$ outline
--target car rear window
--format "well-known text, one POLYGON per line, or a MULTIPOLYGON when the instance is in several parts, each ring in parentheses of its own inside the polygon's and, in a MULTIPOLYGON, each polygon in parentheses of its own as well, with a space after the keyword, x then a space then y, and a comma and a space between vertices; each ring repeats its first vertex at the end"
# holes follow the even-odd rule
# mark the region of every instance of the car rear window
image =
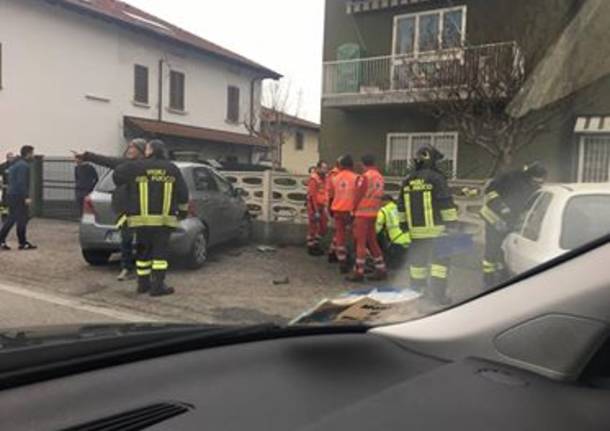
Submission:
POLYGON ((573 197, 569 200, 564 211, 562 230, 560 245, 562 249, 569 250, 575 249, 610 233, 610 195, 585 195, 573 197))
POLYGON ((116 187, 112 175, 113 171, 109 171, 98 183, 96 189, 96 191, 109 193, 115 190, 116 187))

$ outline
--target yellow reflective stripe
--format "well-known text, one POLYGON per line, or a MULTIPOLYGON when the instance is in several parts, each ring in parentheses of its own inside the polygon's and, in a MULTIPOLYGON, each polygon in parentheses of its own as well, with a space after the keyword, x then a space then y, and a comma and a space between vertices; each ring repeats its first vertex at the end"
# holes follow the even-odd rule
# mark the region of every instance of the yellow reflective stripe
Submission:
POLYGON ((148 269, 137 269, 136 272, 138 276, 146 276, 151 275, 152 271, 150 268, 146 268, 148 269))
POLYGON ((136 266, 139 268, 148 268, 152 266, 152 261, 142 261, 138 260, 137 262, 136 260, 136 266))
POLYGON ((480 209, 480 214, 483 219, 487 221, 491 224, 495 224, 499 222, 501 219, 487 206, 483 206, 481 210, 480 209))
POLYGON ((410 230, 411 238, 415 240, 416 239, 425 239, 436 238, 443 235, 445 231, 445 226, 435 226, 431 228, 421 227, 415 227, 410 230))
POLYGON ((499 196, 498 192, 494 191, 490 191, 492 192, 487 193, 485 197, 486 197, 487 200, 491 200, 499 197, 499 196))
POLYGON ((167 270, 168 268, 168 262, 165 260, 154 260, 152 263, 152 268, 154 271, 158 271, 167 270))
POLYGON ((448 222, 457 221, 458 219, 458 213, 456 208, 453 208, 449 209, 441 210, 441 216, 443 220, 443 221, 448 222))
POLYGON ((122 214, 118 219, 116 223, 116 227, 119 228, 123 226, 126 222, 128 217, 126 216, 128 215, 122 214))
POLYGON ((425 224, 426 227, 434 227, 434 218, 432 204, 432 194, 430 191, 426 191, 423 193, 425 224))
POLYGON ((498 269, 496 264, 485 260, 483 262, 483 271, 486 275, 487 274, 495 273, 497 270, 498 269))
POLYGON ((165 217, 166 216, 170 214, 172 200, 173 188, 173 183, 171 182, 166 182, 164 185, 164 189, 163 208, 162 213, 165 217))
POLYGON ((166 216, 160 215, 156 215, 150 216, 128 216, 128 226, 131 227, 159 226, 174 227, 178 227, 178 221, 176 216, 172 215, 166 216))
POLYGON ((146 181, 140 181, 139 184, 140 211, 141 216, 148 216, 149 212, 148 201, 148 182, 146 181))
POLYGON ((430 273, 433 278, 443 279, 447 279, 448 277, 448 267, 441 265, 436 264, 432 264, 430 268, 430 273))
POLYGON ((411 278, 417 280, 423 280, 428 278, 428 268, 426 267, 422 267, 410 266, 409 270, 411 278))

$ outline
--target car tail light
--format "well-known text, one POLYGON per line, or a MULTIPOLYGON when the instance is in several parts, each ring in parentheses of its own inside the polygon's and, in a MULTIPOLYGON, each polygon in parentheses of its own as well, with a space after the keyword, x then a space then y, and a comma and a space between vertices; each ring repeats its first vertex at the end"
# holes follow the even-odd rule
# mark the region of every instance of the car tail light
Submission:
POLYGON ((91 215, 95 216, 95 211, 92 200, 90 196, 86 196, 83 201, 83 215, 91 215))
POLYGON ((188 217, 197 217, 197 212, 195 203, 193 200, 189 200, 188 205, 188 217))

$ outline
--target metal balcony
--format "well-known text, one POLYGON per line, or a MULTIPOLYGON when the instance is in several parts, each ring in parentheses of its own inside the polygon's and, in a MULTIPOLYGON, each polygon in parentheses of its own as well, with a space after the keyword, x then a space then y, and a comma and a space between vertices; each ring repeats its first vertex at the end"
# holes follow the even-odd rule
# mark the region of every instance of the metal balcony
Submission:
POLYGON ((347 107, 382 105, 390 105, 425 102, 430 100, 431 94, 438 95, 455 89, 466 88, 476 82, 493 82, 497 85, 499 80, 518 79, 524 75, 523 55, 516 41, 460 48, 415 55, 395 55, 349 60, 324 62, 323 91, 323 107, 347 107))

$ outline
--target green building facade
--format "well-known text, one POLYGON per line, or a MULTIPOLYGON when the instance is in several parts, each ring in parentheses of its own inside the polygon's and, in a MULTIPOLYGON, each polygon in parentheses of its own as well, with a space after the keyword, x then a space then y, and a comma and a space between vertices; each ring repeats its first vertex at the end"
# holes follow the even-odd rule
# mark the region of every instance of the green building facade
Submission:
MULTIPOLYGON (((485 178, 492 160, 479 147, 466 143, 429 110, 430 99, 425 97, 431 86, 460 83, 470 73, 482 74, 491 67, 518 67, 525 77, 524 93, 539 85, 550 85, 553 76, 538 76, 549 56, 558 56, 556 46, 580 14, 596 15, 582 9, 599 6, 595 0, 326 0, 322 113, 321 157, 331 161, 344 152, 359 156, 365 153, 373 153, 388 173, 400 174, 419 145, 431 143, 446 153, 455 176, 459 178, 485 178), (430 82, 427 72, 443 70, 442 81, 430 82)), ((551 100, 540 109, 524 109, 529 102, 528 95, 521 95, 520 115, 526 118, 549 118, 543 131, 538 133, 534 141, 514 156, 513 165, 517 166, 532 160, 541 160, 549 167, 551 179, 557 181, 608 180, 609 168, 603 173, 603 160, 592 166, 582 166, 592 151, 595 157, 610 157, 610 117, 606 127, 604 119, 610 112, 610 81, 603 77, 574 85, 574 90, 560 100, 551 100), (607 142, 608 146, 581 148, 582 139, 591 132, 591 123, 583 129, 584 121, 602 126, 593 131, 598 142, 607 142)), ((506 108, 515 101, 505 99, 506 108)))

